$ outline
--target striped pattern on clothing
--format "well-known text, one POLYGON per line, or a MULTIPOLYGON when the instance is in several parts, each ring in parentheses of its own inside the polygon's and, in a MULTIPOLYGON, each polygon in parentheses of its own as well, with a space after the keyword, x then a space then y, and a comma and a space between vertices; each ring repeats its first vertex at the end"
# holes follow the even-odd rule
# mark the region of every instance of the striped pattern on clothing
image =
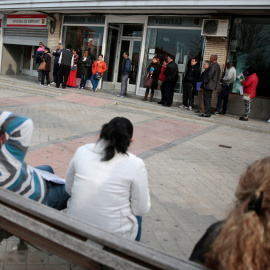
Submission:
POLYGON ((46 193, 46 184, 44 179, 36 172, 34 168, 25 163, 24 159, 31 141, 33 130, 33 124, 32 120, 25 117, 16 115, 10 112, 0 112, 0 128, 5 131, 7 135, 7 141, 2 146, 0 152, 0 187, 10 190, 30 199, 40 202, 42 202, 46 193))

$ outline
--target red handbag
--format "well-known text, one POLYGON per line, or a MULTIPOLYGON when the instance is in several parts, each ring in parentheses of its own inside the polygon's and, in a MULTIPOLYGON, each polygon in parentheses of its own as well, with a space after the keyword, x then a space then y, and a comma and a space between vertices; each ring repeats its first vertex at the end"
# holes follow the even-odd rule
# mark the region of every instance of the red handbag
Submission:
POLYGON ((143 83, 143 87, 146 88, 151 88, 153 83, 153 79, 151 74, 150 76, 149 72, 147 76, 144 80, 143 83))

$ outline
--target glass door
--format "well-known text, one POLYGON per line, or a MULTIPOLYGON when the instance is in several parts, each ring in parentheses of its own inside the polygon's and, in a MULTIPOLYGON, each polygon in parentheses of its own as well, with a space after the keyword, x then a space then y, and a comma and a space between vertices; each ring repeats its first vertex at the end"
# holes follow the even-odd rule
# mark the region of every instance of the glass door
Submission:
POLYGON ((118 68, 117 83, 115 84, 115 88, 117 89, 121 89, 122 74, 122 70, 124 66, 125 60, 123 57, 123 53, 125 52, 129 52, 129 57, 131 61, 131 73, 129 77, 128 84, 128 91, 135 91, 138 74, 139 58, 140 54, 141 40, 133 39, 128 39, 124 38, 126 39, 121 39, 120 44, 120 51, 118 68))
POLYGON ((35 52, 38 47, 32 46, 23 46, 21 58, 21 73, 25 75, 34 76, 38 76, 36 69, 35 52))

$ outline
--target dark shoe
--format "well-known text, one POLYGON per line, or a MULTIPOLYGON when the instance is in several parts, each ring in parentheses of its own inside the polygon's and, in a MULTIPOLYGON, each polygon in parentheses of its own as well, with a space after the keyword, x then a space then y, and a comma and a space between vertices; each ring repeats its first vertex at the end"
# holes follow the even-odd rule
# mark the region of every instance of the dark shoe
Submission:
POLYGON ((211 117, 211 115, 209 114, 202 114, 198 116, 202 117, 211 117))
POLYGON ((240 119, 238 120, 244 121, 248 121, 248 118, 246 118, 242 116, 238 118, 240 119))
POLYGON ((66 87, 62 87, 62 89, 66 89, 66 87))
POLYGON ((162 104, 162 106, 171 107, 171 105, 162 104))
POLYGON ((226 112, 222 112, 224 111, 220 112, 219 114, 224 115, 226 115, 226 112))
POLYGON ((164 104, 163 103, 162 101, 160 101, 156 103, 160 104, 164 104))

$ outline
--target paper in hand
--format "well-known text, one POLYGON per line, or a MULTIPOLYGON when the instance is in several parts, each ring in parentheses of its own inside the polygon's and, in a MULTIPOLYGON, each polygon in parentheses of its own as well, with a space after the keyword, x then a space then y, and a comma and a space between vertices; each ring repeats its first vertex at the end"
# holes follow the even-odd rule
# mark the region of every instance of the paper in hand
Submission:
POLYGON ((65 184, 66 182, 66 180, 56 175, 49 172, 34 168, 36 169, 33 169, 45 179, 45 180, 59 184, 65 184))

